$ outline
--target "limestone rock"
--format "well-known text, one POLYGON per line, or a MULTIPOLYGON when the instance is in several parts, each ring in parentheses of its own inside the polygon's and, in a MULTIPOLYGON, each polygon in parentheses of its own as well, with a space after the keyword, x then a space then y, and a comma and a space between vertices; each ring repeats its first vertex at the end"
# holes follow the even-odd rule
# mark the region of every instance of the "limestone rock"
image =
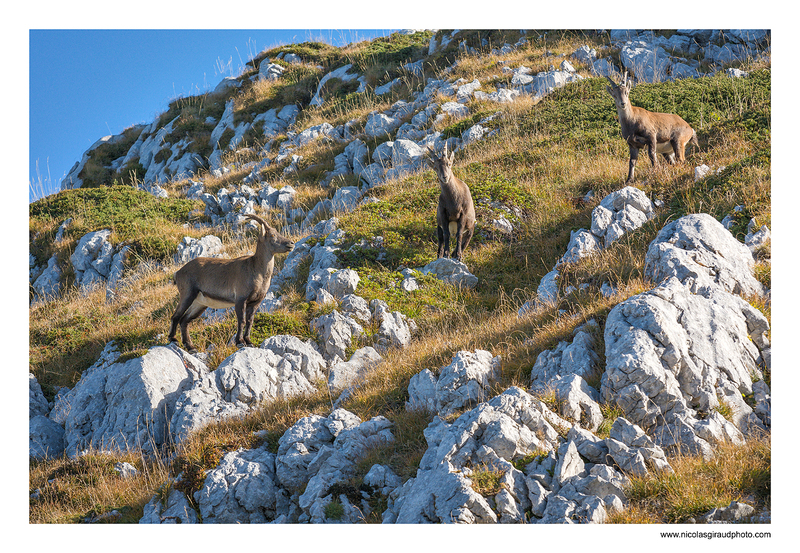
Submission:
POLYGON ((143 515, 139 522, 141 524, 193 524, 200 523, 197 514, 191 505, 187 497, 179 490, 172 488, 166 498, 166 503, 162 503, 160 497, 156 495, 146 504, 143 510, 143 515))
POLYGON ((440 280, 450 284, 471 288, 475 287, 478 282, 478 278, 471 274, 464 263, 451 258, 438 258, 419 270, 423 274, 431 274, 440 280))
POLYGON ((595 339, 592 331, 598 327, 593 320, 575 329, 573 338, 571 342, 561 341, 554 349, 541 352, 538 356, 531 370, 531 387, 538 392, 552 386, 553 382, 560 376, 577 375, 585 379, 597 370, 599 359, 594 350, 595 339))
POLYGON ((598 206, 593 209, 592 216, 591 232, 598 238, 603 240, 601 247, 607 247, 624 234, 639 227, 654 216, 653 204, 641 190, 631 186, 627 186, 604 197, 598 206))
POLYGON ((262 448, 250 450, 241 449, 227 453, 216 468, 209 471, 200 490, 193 494, 204 523, 263 523, 273 521, 282 503, 288 503, 287 493, 277 485, 275 473, 275 455, 262 448))
POLYGON ((300 369, 285 358, 278 357, 274 352, 268 349, 245 347, 225 359, 214 372, 217 385, 222 392, 225 400, 232 403, 241 402, 250 405, 278 398, 286 398, 303 394, 312 393, 316 390, 300 369))
POLYGON ((298 371, 311 383, 325 378, 326 362, 312 341, 304 342, 295 336, 287 335, 274 335, 263 342, 259 348, 272 351, 275 355, 291 365, 294 371, 298 371))
POLYGON ((372 347, 366 346, 355 351, 348 362, 342 361, 333 363, 329 370, 328 385, 331 392, 335 394, 343 391, 357 384, 366 374, 383 361, 381 355, 372 347))
POLYGON ((483 350, 475 350, 474 352, 458 351, 450 364, 440 369, 439 378, 436 385, 436 399, 438 413, 445 415, 485 400, 489 385, 499 376, 500 364, 500 356, 494 357, 490 352, 483 350))
MULTIPOLYGON (((309 516, 311 522, 321 522, 319 514, 315 517, 312 508, 322 498, 328 495, 330 487, 336 484, 348 481, 355 474, 356 464, 371 449, 393 442, 392 422, 381 415, 371 419, 343 429, 335 434, 335 438, 331 444, 321 449, 317 455, 309 464, 309 470, 314 472, 298 500, 299 507, 309 516)), ((351 413, 340 409, 331 413, 331 417, 346 416, 350 422, 358 419, 351 413)))
POLYGON ((405 315, 398 311, 390 312, 387 305, 381 300, 373 300, 370 304, 372 311, 372 319, 377 322, 379 326, 375 338, 375 346, 378 351, 385 351, 390 348, 395 347, 405 347, 411 340, 413 332, 417 329, 413 319, 408 319, 405 315))
POLYGON ((194 239, 190 237, 185 237, 179 245, 177 250, 176 259, 179 263, 185 263, 197 257, 213 257, 222 251, 222 241, 216 236, 210 234, 199 239, 194 239))
POLYGON ((42 391, 41 387, 33 373, 29 373, 29 418, 32 418, 38 415, 47 416, 50 410, 49 404, 42 391))
MULTIPOLYGON (((751 375, 760 375, 759 363, 763 350, 769 346, 765 334, 768 324, 764 316, 742 299, 716 287, 709 288, 704 295, 694 294, 674 278, 670 278, 661 286, 620 303, 608 315, 605 331, 606 355, 606 371, 603 377, 601 391, 606 401, 614 401, 621 406, 627 418, 647 430, 660 426, 664 446, 681 444, 673 442, 679 438, 689 440, 684 445, 697 451, 707 449, 707 442, 696 437, 692 427, 699 423, 698 412, 708 413, 718 406, 723 396, 731 401, 753 392, 751 375)), ((748 406, 742 402, 737 404, 741 413, 738 419, 739 430, 745 434, 761 424, 748 406)))
POLYGON ((598 402, 600 401, 599 393, 577 374, 558 377, 553 383, 553 387, 560 406, 559 411, 564 418, 579 423, 582 427, 595 432, 603 421, 603 416, 598 402))
POLYGON ((36 415, 30 418, 29 425, 29 457, 38 460, 57 457, 63 454, 65 447, 65 431, 63 427, 45 416, 41 415, 36 415))
POLYGON ((364 334, 363 328, 354 320, 336 311, 313 319, 310 323, 310 328, 320 336, 322 354, 324 358, 331 361, 346 360, 346 352, 353 340, 364 334))
POLYGON ((152 453, 171 439, 169 425, 174 409, 174 399, 194 384, 208 369, 196 358, 176 348, 158 346, 151 349, 141 357, 109 365, 96 365, 87 370, 73 389, 62 398, 66 436, 66 452, 72 457, 87 448, 127 450, 140 448, 146 453, 152 453))
POLYGON ((645 276, 656 282, 662 282, 670 276, 675 277, 697 294, 711 287, 718 287, 728 292, 741 295, 760 294, 764 292, 763 286, 753 276, 754 261, 750 250, 736 239, 718 221, 708 214, 696 214, 685 216, 666 225, 649 246, 645 262, 645 276))

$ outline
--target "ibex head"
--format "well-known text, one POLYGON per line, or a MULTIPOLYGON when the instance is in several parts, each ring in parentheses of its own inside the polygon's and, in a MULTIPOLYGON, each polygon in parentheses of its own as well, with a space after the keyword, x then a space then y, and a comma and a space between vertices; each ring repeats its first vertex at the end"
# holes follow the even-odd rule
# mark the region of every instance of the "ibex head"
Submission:
POLYGON ((282 235, 274 228, 268 224, 265 220, 258 216, 253 214, 245 214, 244 217, 254 220, 260 224, 259 241, 263 242, 273 253, 285 253, 291 251, 294 246, 294 241, 282 235))
POLYGON ((607 90, 612 96, 618 109, 624 109, 630 106, 628 98, 630 91, 633 85, 633 81, 628 76, 628 71, 624 72, 621 83, 617 85, 610 77, 606 76, 611 85, 606 87, 607 90))
POLYGON ((454 152, 448 153, 447 141, 445 143, 444 150, 441 157, 438 156, 432 146, 428 145, 427 151, 428 155, 428 163, 435 171, 440 181, 446 182, 452 174, 452 168, 454 157, 454 152))

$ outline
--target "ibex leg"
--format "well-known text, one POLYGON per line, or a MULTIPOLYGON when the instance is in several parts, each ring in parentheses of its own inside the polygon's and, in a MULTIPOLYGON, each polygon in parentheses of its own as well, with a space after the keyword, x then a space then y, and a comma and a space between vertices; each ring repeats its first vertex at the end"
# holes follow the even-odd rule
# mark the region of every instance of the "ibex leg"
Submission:
POLYGON ((657 164, 657 143, 654 137, 653 139, 648 142, 648 153, 651 164, 654 168, 657 164))
POLYGON ((462 252, 466 249, 473 235, 474 231, 474 225, 472 228, 466 229, 463 232, 462 242, 461 246, 462 252))
POLYGON ((194 304, 182 315, 180 322, 181 333, 185 349, 190 353, 196 353, 196 349, 192 341, 188 331, 188 324, 192 321, 197 318, 205 311, 206 307, 200 304, 194 304))
POLYGON ((636 162, 638 158, 639 152, 638 148, 631 147, 630 150, 629 171, 627 179, 626 184, 633 182, 635 170, 636 162))
POLYGON ((453 257, 459 261, 461 261, 462 257, 462 242, 463 224, 461 220, 456 221, 455 243, 455 247, 453 257))
MULTIPOLYGON (((672 147, 675 154, 675 158, 677 158, 677 161, 683 162, 685 159, 685 142, 683 143, 677 138, 670 141, 672 147)), ((673 164, 675 161, 673 158, 673 164)))
POLYGON ((449 225, 438 227, 439 242, 438 257, 449 257, 450 236, 449 225))
POLYGON ((235 305, 234 308, 237 319, 237 331, 235 339, 235 345, 239 346, 244 344, 243 337, 243 330, 245 319, 245 300, 238 300, 235 305))
POLYGON ((255 312, 261 301, 255 301, 247 304, 245 311, 245 321, 243 337, 244 343, 249 347, 254 347, 250 339, 250 334, 252 326, 254 319, 255 312))
POLYGON ((177 341, 175 336, 179 324, 184 315, 196 298, 199 293, 196 291, 189 294, 180 301, 171 319, 171 324, 168 339, 171 342, 177 341))

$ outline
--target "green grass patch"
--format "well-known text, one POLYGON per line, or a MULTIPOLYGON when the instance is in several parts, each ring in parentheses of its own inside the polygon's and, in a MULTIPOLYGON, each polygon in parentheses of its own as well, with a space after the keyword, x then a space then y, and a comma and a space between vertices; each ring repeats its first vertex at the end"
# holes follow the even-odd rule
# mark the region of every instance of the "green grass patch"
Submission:
MULTIPOLYGON (((177 245, 186 233, 182 224, 188 220, 190 212, 198 207, 196 202, 183 199, 159 199, 146 192, 123 186, 103 187, 104 188, 66 190, 32 203, 29 207, 29 225, 32 232, 42 227, 56 227, 67 218, 72 218, 73 222, 66 234, 77 241, 86 233, 102 229, 112 229, 111 241, 115 243, 125 242, 131 244, 134 255, 145 259, 168 260, 174 255, 177 245)), ((45 262, 50 253, 45 242, 37 242, 41 252, 36 258, 45 262)), ((48 238, 52 244, 52 237, 42 236, 42 240, 48 238)))

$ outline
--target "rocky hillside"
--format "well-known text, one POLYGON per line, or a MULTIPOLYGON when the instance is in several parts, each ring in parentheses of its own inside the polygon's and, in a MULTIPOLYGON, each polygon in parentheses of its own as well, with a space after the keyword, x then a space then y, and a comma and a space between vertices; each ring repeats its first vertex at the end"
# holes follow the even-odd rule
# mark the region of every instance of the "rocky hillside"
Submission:
POLYGON ((218 522, 549 523, 770 521, 770 79, 769 31, 713 30, 579 32, 407 31, 342 48, 309 42, 272 48, 251 59, 245 72, 201 96, 178 98, 155 121, 97 141, 63 180, 60 192, 30 205, 30 522, 218 522), (234 309, 208 309, 189 328, 199 351, 192 355, 166 338, 178 295, 171 276, 186 262, 199 256, 233 258, 253 251, 257 225, 245 215, 255 213, 296 242, 290 253, 278 255, 269 293, 256 312, 250 347, 236 348, 234 309), (636 181, 625 186, 629 158, 606 77, 618 82, 624 71, 634 78, 632 105, 681 115, 696 131, 700 147, 689 146, 685 163, 651 165, 640 155, 636 181), (469 185, 476 209, 476 231, 462 261, 436 257, 436 209, 440 186, 426 159, 445 150, 455 153, 453 173, 469 185))

